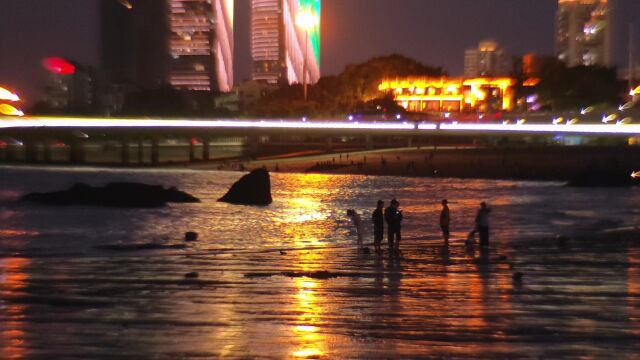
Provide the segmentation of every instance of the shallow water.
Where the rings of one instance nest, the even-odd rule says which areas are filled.
[[[427,357],[482,358],[637,357],[640,334],[640,244],[634,240],[581,241],[574,237],[565,244],[553,240],[555,234],[577,235],[638,224],[640,213],[640,193],[635,189],[571,189],[555,183],[347,176],[272,174],[274,204],[265,208],[228,205],[216,202],[240,173],[163,170],[45,169],[0,167],[0,359],[102,358],[109,359],[136,358],[414,358]],[[79,180],[96,185],[114,181],[137,181],[178,187],[202,199],[200,204],[173,204],[165,209],[129,210],[82,207],[47,208],[17,201],[26,192],[60,190]],[[367,220],[377,199],[399,198],[405,217],[401,258],[358,252],[355,234],[345,215],[346,208],[354,208]],[[488,262],[480,261],[478,253],[462,244],[481,200],[492,205],[492,249]],[[443,249],[438,228],[439,201],[448,197],[452,216],[452,243]],[[200,238],[183,249],[131,250],[131,244],[181,245],[184,231],[198,231]],[[326,270],[340,276],[327,279],[283,276],[282,272],[309,272]],[[514,271],[525,274],[521,283],[512,281]],[[185,279],[185,273],[198,272],[198,279]]]

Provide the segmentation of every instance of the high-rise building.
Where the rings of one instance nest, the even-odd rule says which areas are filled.
[[[306,81],[310,84],[316,83],[320,77],[320,32],[321,0],[252,0],[251,39],[251,49],[253,64],[252,76],[254,80],[259,80],[274,84],[285,82],[291,84],[304,82],[306,68]],[[308,29],[303,28],[296,19],[303,13],[317,20],[315,25]]]
[[[589,65],[612,66],[611,45],[612,41],[611,37],[612,29],[610,18],[611,17],[610,0],[559,0],[559,6],[556,18],[556,54],[559,60],[563,61],[568,66]]]
[[[152,0],[101,0],[101,68],[105,73],[107,80],[113,83],[134,85],[144,87],[152,87],[167,83],[169,54],[168,49],[168,30],[167,5],[164,1]]]
[[[465,50],[464,67],[464,75],[468,77],[504,76],[509,74],[509,62],[504,50],[499,47],[498,43],[492,40],[486,40],[481,42],[480,42],[477,48],[473,48]]]
[[[169,6],[169,21],[170,27],[169,50],[171,57],[169,69],[169,79],[171,84],[178,89],[183,89],[201,91],[217,91],[228,92],[233,88],[233,0],[168,0]]]

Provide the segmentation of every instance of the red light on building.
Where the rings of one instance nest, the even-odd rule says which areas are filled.
[[[56,57],[50,57],[44,59],[42,63],[45,68],[49,71],[53,73],[63,75],[67,75],[74,74],[76,70],[76,67],[68,61],[62,58]]]

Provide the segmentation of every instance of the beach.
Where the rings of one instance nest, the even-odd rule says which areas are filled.
[[[0,359],[238,358],[374,358],[554,358],[598,357],[635,358],[640,337],[640,246],[635,225],[640,219],[639,194],[632,188],[588,189],[568,188],[557,182],[540,182],[272,173],[274,203],[267,207],[236,206],[215,202],[242,173],[167,169],[35,168],[3,167],[0,215],[4,222],[0,234]],[[78,181],[96,185],[114,181],[134,181],[178,187],[202,199],[200,204],[173,204],[165,208],[128,210],[86,207],[42,207],[17,200],[25,192],[63,189]],[[353,225],[346,218],[346,209],[353,208],[367,221],[378,197],[387,201],[395,196],[405,213],[400,256],[379,255],[359,249]],[[491,246],[487,257],[464,243],[480,199],[491,205]],[[452,216],[451,245],[444,248],[437,222],[441,198],[448,198]],[[198,242],[184,243],[185,231],[198,232]],[[366,228],[364,246],[371,247],[371,230]]]

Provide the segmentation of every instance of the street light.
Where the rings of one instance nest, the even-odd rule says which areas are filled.
[[[307,81],[307,74],[308,52],[309,33],[313,30],[314,27],[318,25],[319,21],[318,17],[310,11],[302,11],[297,14],[296,19],[296,25],[305,31],[304,53],[303,76],[304,102],[306,102],[308,98]]]

